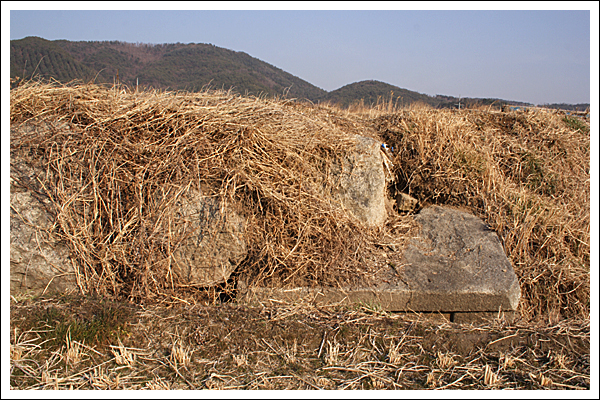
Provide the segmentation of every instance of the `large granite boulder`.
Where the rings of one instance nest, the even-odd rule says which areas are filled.
[[[24,165],[20,168],[11,168],[10,201],[10,288],[11,294],[29,292],[37,294],[48,292],[66,292],[78,289],[75,270],[70,255],[69,247],[52,233],[55,219],[50,200],[39,191],[33,190],[39,170]]]
[[[191,190],[178,199],[175,216],[174,237],[179,239],[174,243],[175,249],[172,255],[172,269],[181,284],[197,286],[210,286],[225,282],[247,254],[247,249],[244,234],[245,229],[243,218],[226,206],[217,198],[202,195],[199,191]]]
[[[382,226],[387,218],[386,203],[386,177],[384,167],[384,162],[381,152],[381,143],[368,137],[356,136],[356,148],[344,156],[341,162],[335,165],[333,172],[337,179],[336,185],[332,193],[341,203],[343,207],[359,220],[368,226],[375,227]]]

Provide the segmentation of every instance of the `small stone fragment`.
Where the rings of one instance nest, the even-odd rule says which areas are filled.
[[[407,194],[403,193],[399,193],[396,197],[396,203],[398,212],[410,212],[415,210],[418,204],[418,200]]]

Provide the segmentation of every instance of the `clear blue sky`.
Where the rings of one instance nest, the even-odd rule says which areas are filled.
[[[363,10],[353,11],[283,10],[279,11],[257,10],[238,11],[180,10],[130,11],[88,10],[59,11],[55,8],[88,7],[87,3],[24,3],[10,4],[10,39],[38,36],[50,40],[114,40],[149,43],[208,43],[249,54],[329,91],[354,82],[372,79],[430,95],[441,94],[466,97],[489,97],[535,103],[590,103],[590,62],[596,59],[594,74],[597,75],[597,53],[590,55],[590,9],[598,11],[597,4],[579,3],[580,10],[497,10],[465,11]],[[118,3],[94,3],[94,9],[134,8],[146,5],[152,8],[232,7],[229,3]],[[243,7],[290,8],[288,3],[238,4]],[[378,3],[383,8],[405,7],[403,3]],[[464,7],[487,7],[486,3],[460,3]],[[311,4],[301,3],[296,5],[303,8],[324,7],[319,3]],[[435,2],[416,5],[421,8],[436,7]],[[572,8],[571,3],[558,3],[559,7]],[[596,16],[594,33],[597,44],[598,29]],[[325,7],[342,7],[344,3],[334,3]],[[500,7],[523,6],[518,4],[499,5]],[[358,3],[362,7],[368,7],[373,3]],[[532,2],[526,8],[541,7]],[[31,8],[51,8],[36,12]],[[3,27],[6,14],[3,4]],[[6,36],[3,29],[3,48]]]

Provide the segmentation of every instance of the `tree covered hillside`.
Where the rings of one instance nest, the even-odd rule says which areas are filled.
[[[51,41],[36,37],[29,37],[11,41],[11,64],[10,76],[28,79],[35,75],[45,78],[52,78],[65,82],[76,79],[84,81],[93,80],[97,83],[112,83],[117,79],[122,83],[132,87],[136,85],[171,90],[198,91],[204,87],[232,89],[238,93],[255,95],[264,94],[273,96],[286,94],[290,97],[315,100],[325,95],[326,91],[315,86],[278,68],[244,53],[225,49],[209,44],[136,44],[113,41],[72,42],[65,40]]]
[[[281,96],[314,102],[327,102],[344,108],[354,105],[372,106],[384,103],[399,107],[420,103],[436,108],[448,108],[488,106],[500,107],[507,104],[518,106],[533,106],[527,103],[490,98],[459,98],[447,95],[430,96],[375,80],[368,80],[352,83],[335,90],[328,92],[281,69],[242,52],[230,50],[213,45],[192,43],[156,44],[129,43],[117,41],[88,41],[48,40],[37,37],[28,37],[10,41],[10,77],[25,79],[36,77],[44,79],[54,79],[64,83],[74,80],[110,84],[119,82],[130,87],[150,88],[196,92],[205,88],[231,90],[243,95]],[[555,104],[544,107],[572,110],[584,110],[589,104],[570,105],[566,104]]]

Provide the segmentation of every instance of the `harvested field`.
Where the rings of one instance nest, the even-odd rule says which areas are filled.
[[[590,390],[590,330],[587,322],[564,321],[554,324],[507,324],[500,319],[479,325],[460,325],[415,315],[382,313],[365,307],[350,309],[332,306],[316,308],[286,304],[276,307],[249,307],[237,304],[212,305],[140,306],[89,299],[64,298],[51,301],[22,301],[11,304],[11,387],[15,389],[177,389],[296,390],[429,389],[583,389]]]
[[[11,171],[27,164],[44,171],[37,182],[13,182],[20,185],[32,185],[51,200],[57,217],[50,234],[65,241],[76,258],[78,293],[56,296],[11,295],[11,388],[18,389],[475,389],[590,389],[590,122],[552,111],[503,112],[488,110],[435,110],[424,107],[400,110],[390,106],[350,111],[282,99],[246,98],[225,92],[177,93],[154,91],[136,92],[120,86],[28,82],[11,90]],[[412,315],[383,313],[374,305],[346,308],[336,305],[316,308],[306,304],[252,307],[236,301],[238,283],[276,287],[345,285],[372,280],[390,244],[400,252],[415,228],[409,215],[396,213],[390,208],[386,225],[380,229],[367,227],[330,199],[340,155],[354,145],[352,133],[372,137],[395,148],[389,198],[402,191],[418,199],[420,207],[432,204],[458,207],[482,218],[498,235],[518,277],[522,293],[518,319],[510,324],[501,318],[481,325],[464,325]],[[179,220],[174,208],[179,198],[191,190],[199,191],[236,211],[246,222],[245,239],[249,252],[228,282],[209,288],[186,285],[174,278],[171,268],[173,247],[185,233],[170,230]],[[171,240],[159,240],[159,232],[172,232]]]

